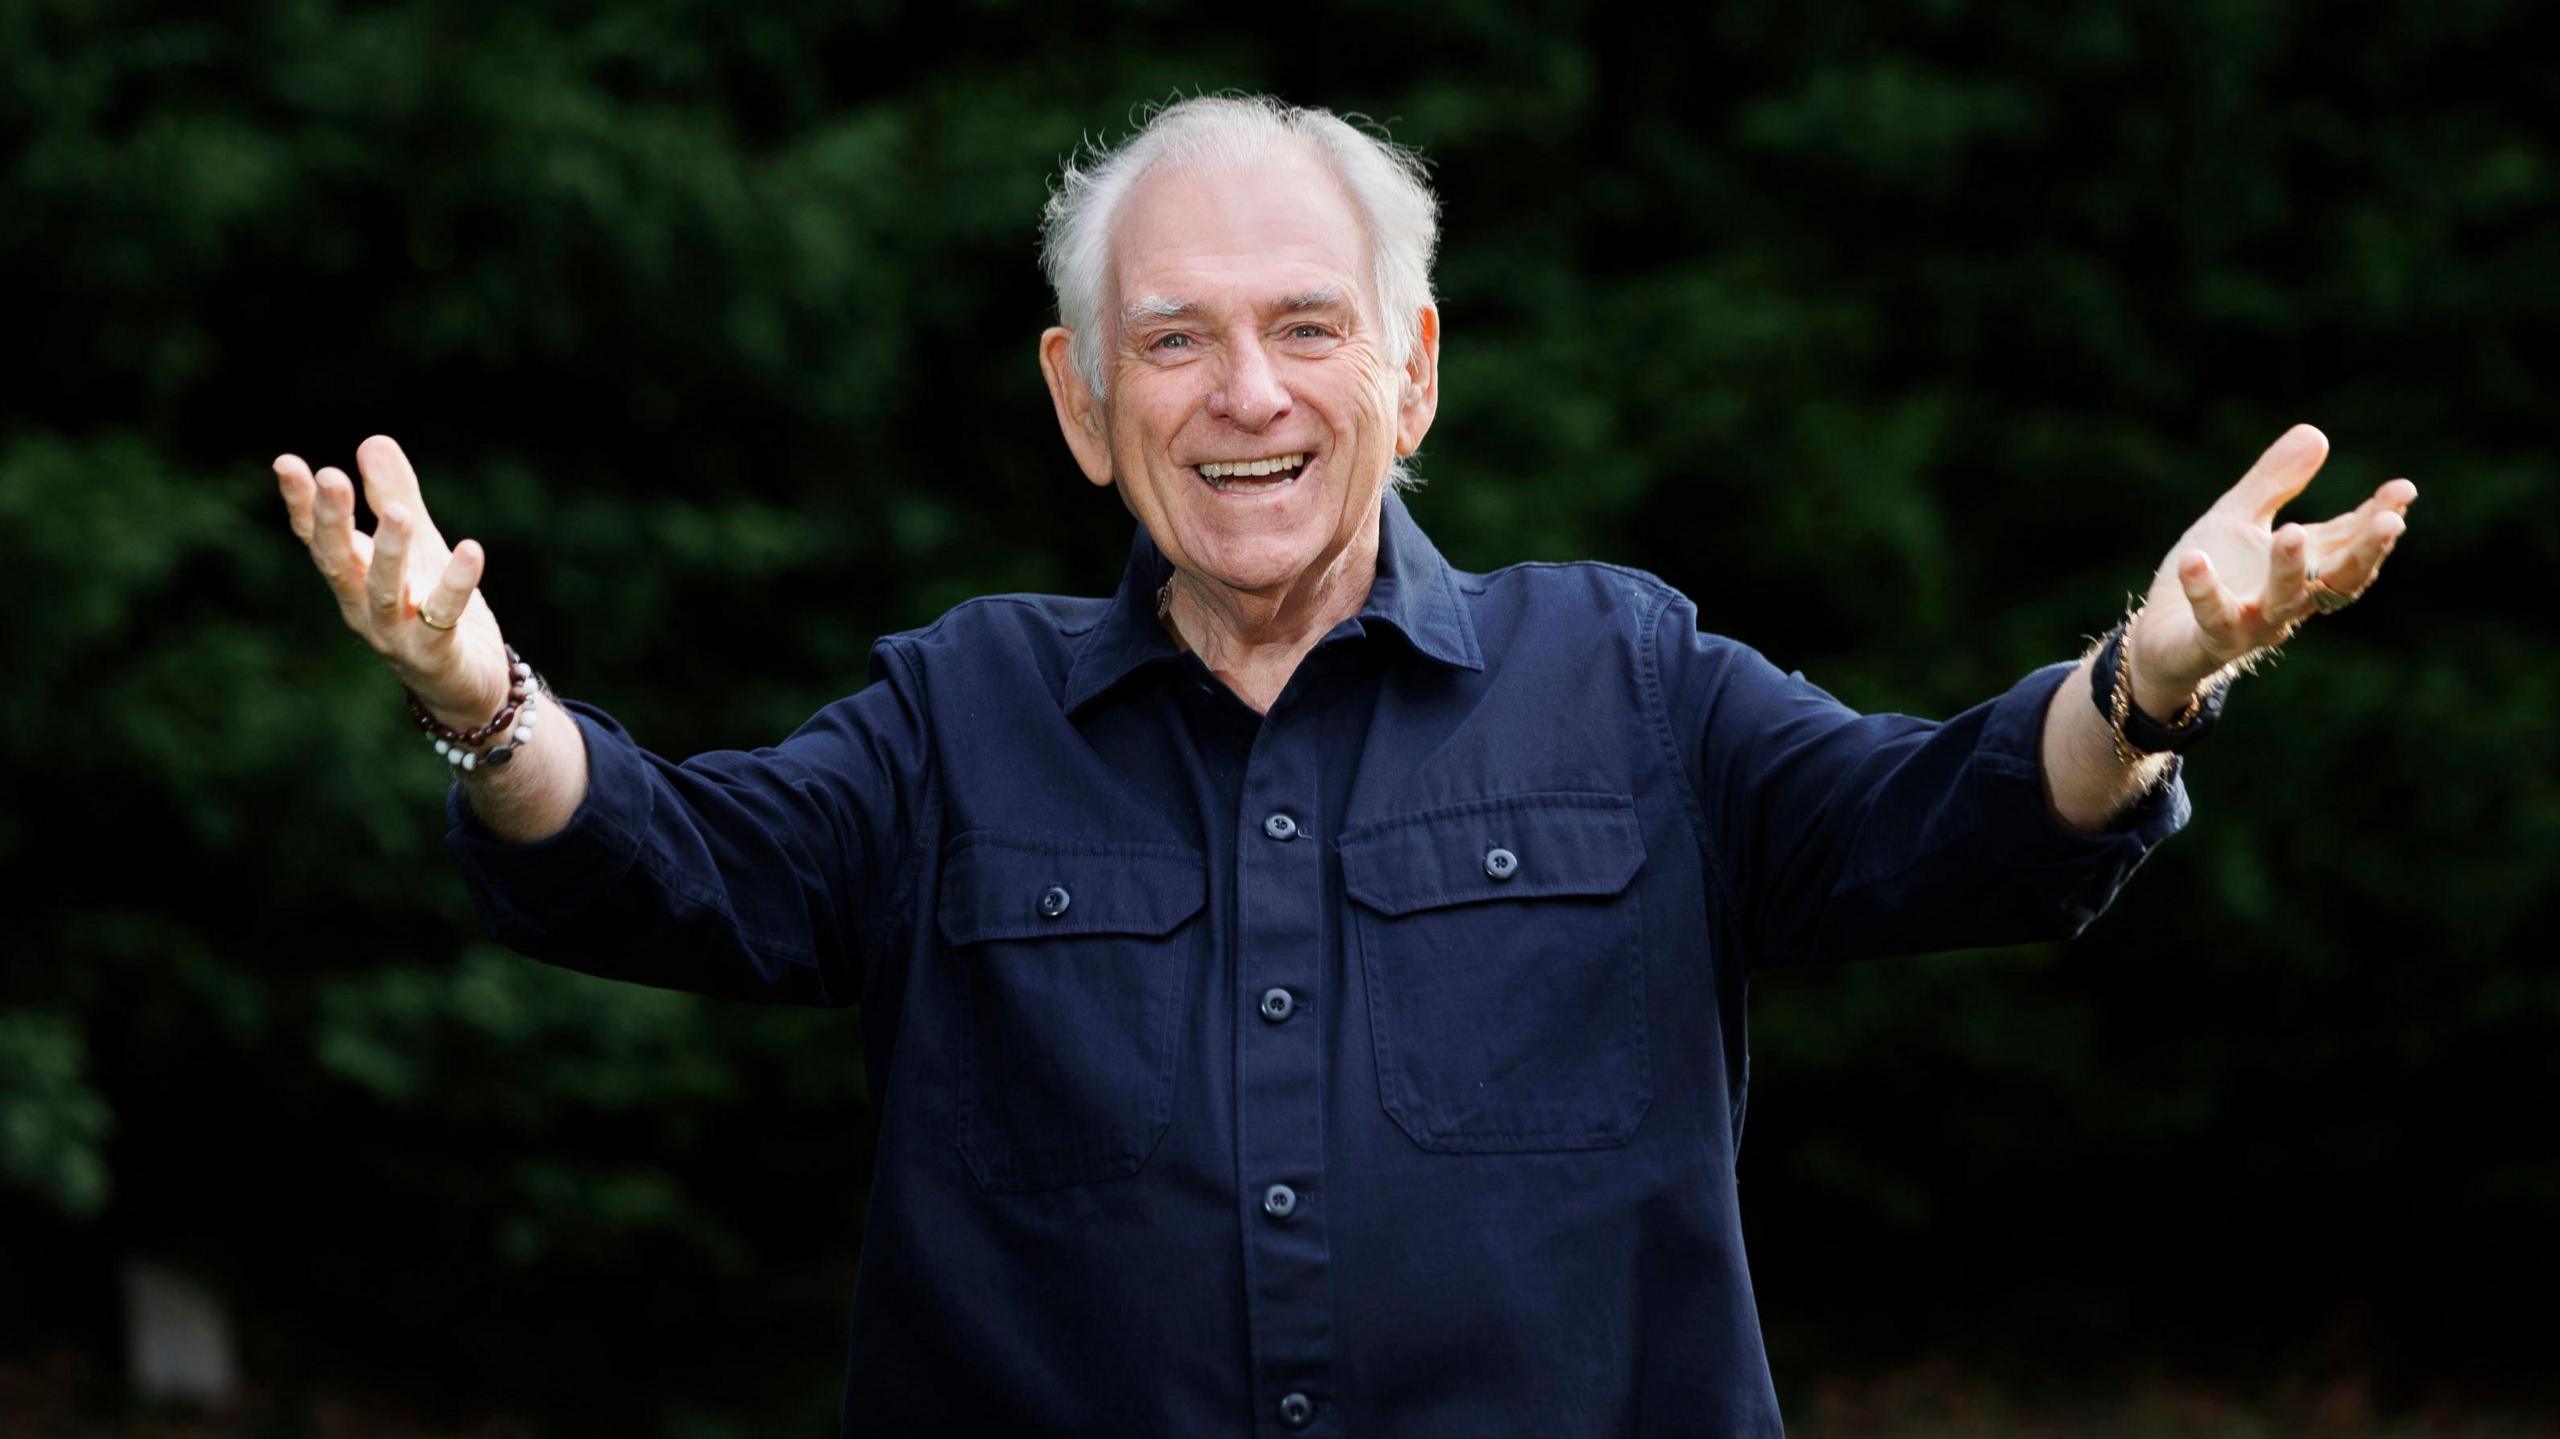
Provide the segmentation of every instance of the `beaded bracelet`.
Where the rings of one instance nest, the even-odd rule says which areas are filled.
[[[413,690],[404,688],[409,710],[440,757],[462,772],[470,772],[483,767],[502,767],[512,761],[516,750],[531,742],[535,735],[534,710],[538,692],[548,686],[509,644],[504,648],[509,668],[509,688],[506,700],[491,721],[459,732],[437,720]],[[513,724],[507,743],[486,749],[480,748],[490,737],[508,729]]]

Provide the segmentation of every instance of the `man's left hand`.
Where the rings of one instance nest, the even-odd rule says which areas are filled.
[[[2351,598],[2365,593],[2407,526],[2405,515],[2418,490],[2408,478],[2390,479],[2353,510],[2309,526],[2296,522],[2273,528],[2274,516],[2307,486],[2329,453],[2326,435],[2310,424],[2298,424],[2280,436],[2249,471],[2182,535],[2157,573],[2127,642],[2133,654],[2136,703],[2163,723],[2172,719],[2202,684],[2229,664],[2245,664],[2264,649],[2286,642],[2297,625],[2318,612],[2310,577],[2314,570],[2322,586]]]

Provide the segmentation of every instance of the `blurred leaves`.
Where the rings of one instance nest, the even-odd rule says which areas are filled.
[[[78,1017],[60,1012],[17,1010],[0,1012],[0,1179],[32,1189],[69,1214],[89,1217],[102,1211],[109,1197],[110,1179],[103,1144],[114,1124],[108,1102],[89,1082],[86,1045]]]

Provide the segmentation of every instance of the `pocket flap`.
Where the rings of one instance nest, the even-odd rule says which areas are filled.
[[[1571,895],[1609,896],[1622,891],[1641,867],[1646,851],[1632,796],[1559,791],[1509,796],[1371,822],[1346,833],[1339,842],[1348,894],[1359,903],[1387,915],[1476,901]]]
[[[937,919],[943,935],[951,945],[1103,933],[1159,936],[1169,933],[1202,909],[1206,892],[1206,863],[1196,850],[1170,844],[1013,838],[975,832],[954,837],[944,859]]]

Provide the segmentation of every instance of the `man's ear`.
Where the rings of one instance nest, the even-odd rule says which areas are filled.
[[[1437,306],[1427,306],[1419,311],[1416,339],[1404,370],[1404,384],[1398,409],[1397,450],[1399,456],[1408,457],[1416,452],[1436,415],[1440,325]]]
[[[1107,430],[1101,407],[1071,361],[1072,330],[1053,326],[1042,333],[1038,349],[1039,362],[1066,442],[1086,477],[1097,486],[1108,486],[1114,481]]]

